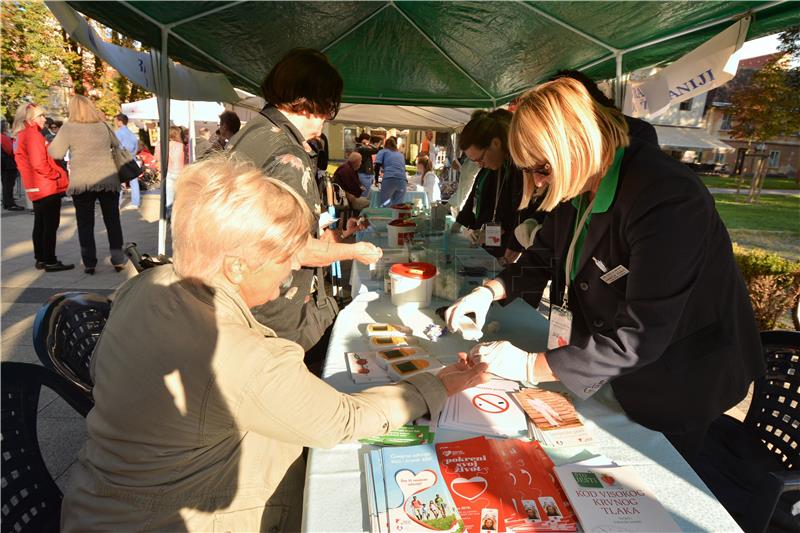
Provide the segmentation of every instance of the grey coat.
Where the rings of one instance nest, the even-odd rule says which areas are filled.
[[[67,193],[71,195],[78,194],[88,191],[119,191],[121,188],[111,150],[111,133],[108,127],[103,122],[91,123],[84,123],[66,122],[48,147],[48,154],[55,159],[63,159],[69,151],[70,184]]]

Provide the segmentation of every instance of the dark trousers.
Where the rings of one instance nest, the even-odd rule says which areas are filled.
[[[119,205],[119,192],[103,191],[89,191],[72,196],[76,212],[77,226],[82,259],[85,267],[94,268],[97,263],[97,256],[94,236],[95,202],[99,201],[108,236],[112,264],[121,265],[125,263],[125,257],[122,251],[123,237],[120,220]]]
[[[11,171],[3,169],[2,174],[2,207],[7,208],[16,205],[13,193],[16,182],[17,175],[17,171],[12,169]]]
[[[694,468],[707,433],[709,426],[707,425],[690,432],[680,433],[664,433],[665,436],[688,463]]]
[[[34,216],[34,223],[33,227],[32,238],[34,249],[35,260],[41,262],[48,264],[54,264],[57,262],[56,249],[56,240],[57,230],[60,224],[60,215],[62,194],[54,194],[33,202]]]

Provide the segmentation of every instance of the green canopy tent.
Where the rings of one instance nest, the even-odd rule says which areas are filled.
[[[721,31],[734,18],[754,11],[748,38],[769,34],[800,22],[800,2],[683,1],[667,2],[430,2],[426,1],[304,2],[158,2],[124,1],[69,1],[75,9],[154,48],[162,49],[162,32],[166,32],[166,45],[169,56],[192,68],[225,73],[234,85],[258,93],[258,85],[273,64],[292,48],[300,46],[323,50],[345,78],[345,102],[462,107],[492,107],[508,102],[531,85],[566,67],[584,70],[594,78],[613,78],[617,74],[675,59]]]
[[[457,107],[494,107],[506,103],[536,83],[563,68],[582,70],[595,79],[615,78],[615,101],[622,103],[622,74],[633,70],[674,60],[723,30],[731,21],[752,13],[748,39],[770,34],[800,23],[800,1],[753,2],[733,1],[615,2],[442,2],[420,1],[265,2],[247,1],[159,2],[120,0],[112,1],[68,1],[76,10],[192,68],[226,74],[233,85],[258,93],[259,83],[277,60],[294,47],[311,47],[325,52],[344,78],[344,101],[354,103]],[[160,102],[169,94],[169,71],[165,65],[157,73]],[[164,201],[159,234],[159,253],[163,253],[165,240]]]

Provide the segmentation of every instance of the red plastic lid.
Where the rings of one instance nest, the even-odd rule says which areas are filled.
[[[400,204],[396,204],[392,206],[391,205],[391,209],[404,210],[412,210],[414,206],[413,205],[413,204],[406,203],[402,203]]]
[[[398,263],[391,266],[390,272],[394,274],[413,279],[431,279],[436,275],[437,271],[436,266],[432,264],[423,262],[413,262],[409,263]]]
[[[407,227],[414,226],[415,228],[416,224],[414,222],[407,218],[405,219],[395,219],[390,222],[389,221],[389,225],[396,226],[402,226]]]

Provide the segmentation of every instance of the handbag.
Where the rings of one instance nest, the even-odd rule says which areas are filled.
[[[127,183],[142,174],[142,170],[136,162],[134,158],[120,143],[112,129],[106,124],[111,140],[110,144],[112,157],[118,172],[118,177],[121,183]]]

